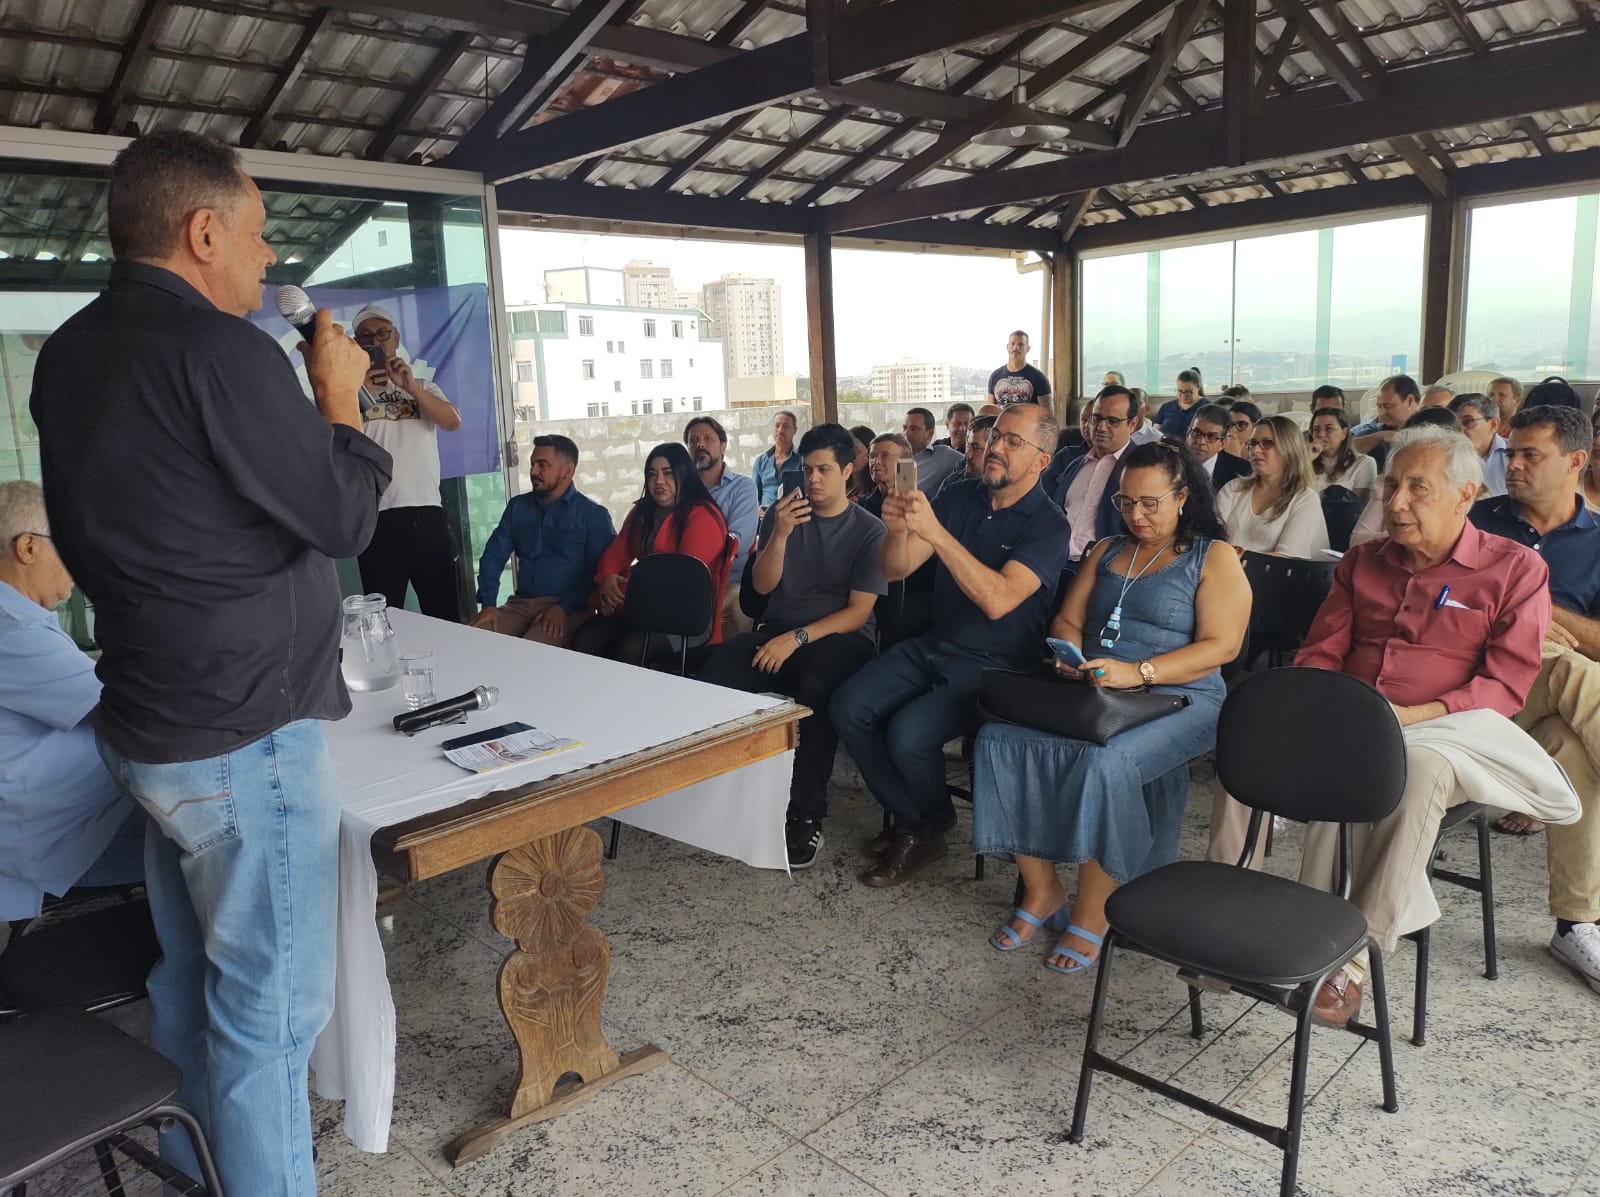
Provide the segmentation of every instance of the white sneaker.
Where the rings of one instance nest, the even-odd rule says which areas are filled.
[[[1595,992],[1600,993],[1600,926],[1593,923],[1576,923],[1567,934],[1553,936],[1549,945],[1552,955],[1578,973]]]

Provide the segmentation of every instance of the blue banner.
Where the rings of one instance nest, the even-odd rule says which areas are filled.
[[[416,378],[433,382],[460,411],[463,421],[458,431],[438,434],[442,478],[452,478],[500,470],[500,443],[495,406],[493,353],[488,291],[484,284],[474,284],[397,291],[308,288],[314,304],[331,309],[334,319],[351,332],[350,322],[367,303],[382,306],[394,316],[400,336],[399,355],[410,365]],[[302,357],[295,347],[302,338],[276,311],[273,288],[268,288],[264,307],[250,318],[276,339],[289,356],[309,396],[310,390]]]

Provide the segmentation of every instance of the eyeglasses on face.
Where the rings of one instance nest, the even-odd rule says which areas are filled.
[[[1094,414],[1089,417],[1092,426],[1114,428],[1128,422],[1127,418]]]
[[[1245,442],[1245,448],[1250,451],[1254,451],[1258,450],[1263,451],[1273,450],[1277,447],[1275,441],[1271,439],[1266,439],[1254,438]]]
[[[1460,423],[1463,430],[1471,430],[1486,422],[1480,417],[1471,417],[1469,418],[1461,418]]]
[[[1191,427],[1188,433],[1188,440],[1204,444],[1219,443],[1225,439],[1225,433],[1204,431],[1196,427]]]
[[[1044,452],[1047,452],[1036,444],[1023,438],[1018,434],[1011,432],[997,433],[992,434],[990,444],[991,448],[996,442],[1004,445],[1008,451],[1015,451],[1025,446]]]
[[[397,339],[397,331],[392,328],[381,328],[373,331],[358,332],[354,338],[358,345],[365,347],[373,346],[379,342],[388,343]]]
[[[1247,419],[1236,420],[1231,422],[1231,428],[1237,431],[1248,431],[1253,425],[1251,421]]]
[[[1142,496],[1136,498],[1120,494],[1114,495],[1110,501],[1117,513],[1125,513],[1136,506],[1146,515],[1156,513],[1163,501],[1178,493],[1179,487],[1159,496]]]

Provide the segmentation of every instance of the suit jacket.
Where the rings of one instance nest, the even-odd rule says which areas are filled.
[[[1214,492],[1218,491],[1229,482],[1237,478],[1250,476],[1253,472],[1247,461],[1232,454],[1220,451],[1216,457],[1213,471],[1211,475]]]
[[[1108,479],[1095,512],[1095,524],[1091,540],[1096,541],[1123,531],[1123,520],[1111,501],[1118,490],[1126,456],[1125,452],[1117,461]],[[1089,460],[1086,453],[1068,462],[1060,474],[1053,496],[1055,504],[1064,510],[1067,494],[1074,481]]]

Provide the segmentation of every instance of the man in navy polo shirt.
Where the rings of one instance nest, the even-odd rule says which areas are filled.
[[[1553,612],[1541,669],[1517,722],[1564,768],[1581,800],[1584,814],[1576,824],[1546,827],[1550,907],[1558,923],[1550,951],[1600,993],[1600,658],[1600,522],[1587,509],[1578,490],[1593,440],[1589,422],[1579,410],[1535,405],[1512,417],[1505,495],[1477,502],[1469,517],[1481,530],[1517,541],[1539,552],[1548,566]]]
[[[894,827],[872,841],[878,862],[861,876],[866,885],[897,886],[917,869],[946,853],[944,834],[954,822],[942,751],[945,742],[976,727],[980,671],[992,667],[1018,667],[1041,657],[1051,600],[1069,546],[1066,517],[1037,484],[1056,444],[1057,424],[1048,408],[1017,403],[1000,415],[987,451],[983,476],[951,485],[932,501],[919,490],[885,497],[882,563],[887,580],[901,580],[935,559],[933,626],[928,634],[896,644],[837,690],[830,715],[875,799],[894,817]]]

